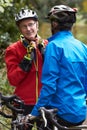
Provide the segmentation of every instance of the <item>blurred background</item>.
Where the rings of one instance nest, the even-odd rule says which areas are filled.
[[[20,34],[15,24],[15,20],[14,19],[15,15],[20,9],[24,7],[32,9],[34,9],[37,13],[39,17],[39,36],[40,34],[43,38],[47,38],[51,35],[50,28],[50,23],[47,21],[46,21],[45,17],[52,6],[60,4],[63,4],[68,5],[72,7],[78,8],[77,19],[77,21],[74,26],[73,31],[74,34],[76,38],[77,38],[86,44],[87,44],[87,0],[0,0],[0,92],[1,92],[6,95],[12,94],[13,92],[13,87],[10,86],[8,81],[7,79],[6,72],[6,68],[4,60],[4,54],[5,50],[9,44],[11,44],[16,41],[20,38]],[[1,117],[0,116],[0,121],[1,119],[3,123],[9,122],[6,118],[6,120]],[[0,130],[7,130],[7,129],[0,124]],[[86,123],[87,125],[87,122],[85,122]]]
[[[62,4],[68,5],[72,7],[78,8],[77,19],[77,21],[75,25],[74,26],[73,31],[76,38],[77,38],[86,44],[87,44],[87,0],[18,0],[0,0],[0,91],[4,93],[4,94],[8,94],[13,92],[13,87],[8,87],[10,86],[7,79],[6,75],[6,71],[4,59],[4,52],[8,45],[16,41],[20,38],[20,34],[17,27],[16,27],[14,18],[16,13],[22,8],[24,7],[32,9],[34,9],[37,13],[39,17],[39,33],[43,38],[47,38],[51,35],[50,28],[50,24],[45,18],[47,14],[51,7],[55,5]]]

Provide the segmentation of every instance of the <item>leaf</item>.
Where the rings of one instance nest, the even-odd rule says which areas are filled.
[[[4,9],[1,5],[0,7],[0,12],[3,13],[4,11]]]

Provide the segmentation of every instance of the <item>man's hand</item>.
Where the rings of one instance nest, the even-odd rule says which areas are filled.
[[[36,116],[34,116],[30,114],[26,115],[28,116],[25,116],[25,122],[28,122],[28,120],[32,120],[36,119]]]
[[[24,56],[23,60],[20,62],[19,66],[23,71],[28,72],[30,71],[32,64],[32,59],[27,57],[28,56]]]

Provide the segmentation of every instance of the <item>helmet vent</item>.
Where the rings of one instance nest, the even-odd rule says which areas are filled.
[[[15,20],[17,22],[21,20],[29,18],[34,18],[32,19],[38,20],[38,17],[35,11],[27,9],[22,8],[20,12],[17,14],[16,13]]]

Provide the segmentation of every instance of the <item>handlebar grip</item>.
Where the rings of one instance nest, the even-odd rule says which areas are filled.
[[[1,92],[0,95],[1,105],[5,105],[10,109],[13,111],[17,112],[18,113],[23,113],[23,109],[21,109],[24,103],[18,96],[14,95],[8,96],[4,96]],[[13,105],[16,104],[20,105],[20,108],[17,108]]]
[[[47,109],[44,107],[40,107],[39,111],[41,112],[41,110],[45,110],[43,111],[48,115],[52,115],[52,113],[57,113],[58,111],[58,109],[57,108],[51,109]]]
[[[18,97],[16,95],[6,96],[5,96],[0,93],[0,96],[1,100],[6,101],[4,102],[9,102]]]
[[[13,106],[9,104],[7,104],[7,107],[13,111],[17,112],[18,113],[23,113],[24,110],[19,108],[19,109],[14,106]]]

